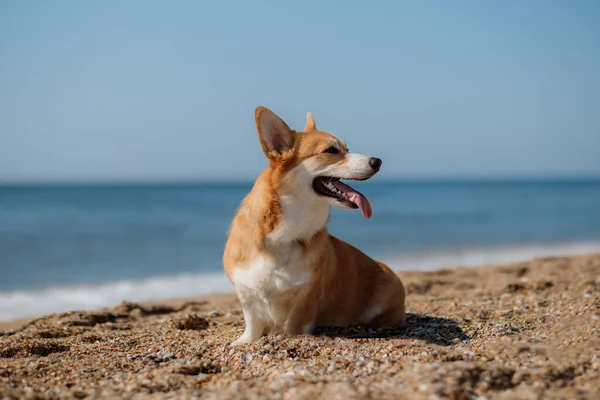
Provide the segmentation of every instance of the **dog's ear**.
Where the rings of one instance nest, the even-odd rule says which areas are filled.
[[[259,138],[263,151],[268,158],[276,161],[287,155],[293,149],[296,137],[296,133],[290,129],[285,122],[270,110],[264,107],[258,107],[255,112],[255,120]]]
[[[308,112],[306,116],[306,122],[303,133],[304,132],[310,132],[315,131],[317,130],[315,121],[314,121],[312,113]]]

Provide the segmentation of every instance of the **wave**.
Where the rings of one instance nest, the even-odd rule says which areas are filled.
[[[53,287],[37,290],[22,290],[6,292],[0,292],[0,320],[10,320],[72,310],[90,310],[117,305],[125,300],[135,302],[177,298],[186,298],[210,294],[232,292],[233,287],[224,273],[188,274],[163,277],[153,277],[137,281],[133,280],[126,280],[94,285],[88,285]]]
[[[390,268],[396,271],[416,270],[427,271],[449,268],[490,265],[525,261],[540,257],[569,256],[600,252],[600,241],[584,241],[580,242],[574,242],[547,244],[533,244],[494,246],[484,247],[455,249],[444,251],[434,251],[418,253],[412,253],[388,258],[386,262]]]
[[[38,290],[29,290],[0,292],[0,320],[10,320],[72,310],[91,310],[116,305],[125,300],[138,302],[155,300],[192,297],[211,294],[233,292],[233,287],[223,272],[219,273],[185,274],[168,277],[153,277],[138,281],[128,280],[92,285],[54,287]],[[393,257],[384,261],[394,270],[432,270],[465,266],[476,266],[524,261],[539,257],[560,256],[568,256],[596,252],[600,252],[600,241],[587,241],[587,242],[535,245],[518,245],[457,249],[446,251],[435,251],[409,254]]]

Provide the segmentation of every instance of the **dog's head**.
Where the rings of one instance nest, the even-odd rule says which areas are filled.
[[[379,170],[382,163],[380,159],[357,153],[350,153],[345,143],[333,134],[317,130],[313,117],[308,112],[306,124],[303,132],[295,132],[281,119],[267,108],[260,107],[254,112],[259,139],[263,150],[270,163],[270,167],[278,171],[278,189],[282,193],[311,201],[324,202],[340,208],[354,209],[360,208],[366,218],[370,218],[372,211],[371,205],[365,196],[340,180],[366,180],[374,176]]]

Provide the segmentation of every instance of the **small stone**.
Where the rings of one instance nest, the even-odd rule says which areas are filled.
[[[243,362],[248,364],[252,363],[253,359],[253,355],[249,353],[244,355],[243,355],[241,359],[242,361]]]
[[[532,385],[534,389],[543,389],[547,386],[546,385],[544,382],[535,380]]]
[[[168,352],[168,351],[159,355],[156,359],[157,362],[162,362],[167,361],[173,358],[174,356],[175,355],[171,352]]]
[[[336,369],[336,365],[333,361],[329,363],[329,365],[326,370],[329,373],[333,373]]]
[[[269,386],[272,391],[276,392],[280,392],[285,386],[285,381],[281,379],[278,379],[271,382]]]

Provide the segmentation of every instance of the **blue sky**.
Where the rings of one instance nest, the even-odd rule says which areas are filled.
[[[389,178],[567,176],[600,175],[600,1],[376,1],[306,1],[302,2],[256,1],[125,1],[87,2],[75,1],[29,2],[12,0],[0,2],[0,181],[53,181],[239,179],[253,178],[266,164],[256,138],[253,117],[255,107],[262,104],[274,110],[296,129],[303,128],[305,112],[312,111],[320,129],[331,131],[347,141],[351,150],[379,156],[385,161],[381,175]]]

